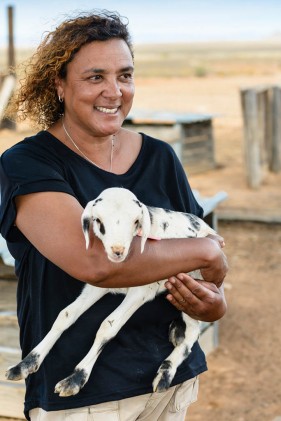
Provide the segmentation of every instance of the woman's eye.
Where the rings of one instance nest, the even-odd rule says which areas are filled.
[[[101,80],[102,78],[102,76],[100,75],[93,75],[95,76],[91,76],[90,79],[90,80],[97,81]]]
[[[122,75],[122,78],[126,80],[131,80],[133,78],[133,74],[129,73],[126,73]]]

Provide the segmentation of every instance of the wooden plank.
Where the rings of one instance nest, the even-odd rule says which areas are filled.
[[[201,334],[199,338],[199,343],[201,347],[205,353],[207,355],[213,351],[218,345],[218,322],[213,322],[215,323],[210,323],[206,329]]]
[[[192,144],[187,147],[184,147],[186,145],[183,145],[183,154],[186,158],[190,156],[190,157],[194,157],[194,161],[197,159],[202,159],[200,158],[206,159],[206,155],[208,155],[207,160],[211,159],[213,162],[213,156],[211,147],[205,144],[201,144],[194,145]]]
[[[255,222],[272,223],[276,223],[281,224],[281,215],[276,213],[272,213],[264,214],[258,212],[241,210],[237,209],[221,209],[216,212],[218,220],[233,221],[250,221]]]
[[[180,130],[178,125],[170,126],[156,125],[158,126],[141,124],[130,125],[124,124],[123,127],[136,132],[141,132],[156,138],[161,139],[168,142],[169,143],[174,141],[178,141],[180,138]]]
[[[8,367],[15,364],[19,362],[21,358],[21,352],[19,347],[0,346],[0,416],[4,417],[24,418],[23,413],[25,390],[25,385],[23,380],[15,382],[10,381],[6,380],[4,373]]]
[[[273,87],[272,100],[272,106],[273,110],[272,115],[273,119],[272,134],[272,154],[271,171],[278,173],[281,169],[281,87]]]
[[[242,90],[241,93],[242,106],[244,125],[244,139],[246,167],[247,178],[249,187],[256,189],[260,186],[261,180],[261,170],[260,141],[258,129],[258,109],[257,92],[253,89],[248,90]]]
[[[14,68],[15,66],[15,58],[14,39],[14,7],[12,6],[8,6],[7,11],[8,9],[8,34],[9,32],[8,41],[8,67],[10,68]]]
[[[7,106],[16,85],[16,79],[14,75],[9,75],[7,76],[6,76],[2,84],[0,92],[0,124],[2,120]]]
[[[207,144],[207,143],[211,142],[211,139],[207,135],[203,133],[204,134],[196,134],[188,136],[184,139],[184,144],[186,144],[189,146],[190,144],[203,143]]]
[[[188,175],[193,174],[193,175],[202,173],[213,169],[214,167],[213,165],[208,162],[202,162],[194,164],[188,163],[190,164],[185,164],[184,167]]]
[[[23,416],[24,404],[25,386],[22,384],[11,384],[8,382],[4,382],[0,381],[0,416],[4,417],[8,417],[21,419],[25,419],[24,414]]]

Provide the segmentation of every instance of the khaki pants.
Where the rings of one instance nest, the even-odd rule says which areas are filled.
[[[168,391],[161,393],[154,393],[142,395],[117,401],[108,402],[91,406],[74,409],[47,412],[39,408],[34,409],[29,412],[31,421],[184,421],[188,406],[197,399],[199,378],[195,378],[173,387],[169,388]]]

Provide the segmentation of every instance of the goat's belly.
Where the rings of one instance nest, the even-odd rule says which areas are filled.
[[[109,291],[110,293],[115,294],[121,294],[126,295],[128,291],[128,288],[110,288]]]

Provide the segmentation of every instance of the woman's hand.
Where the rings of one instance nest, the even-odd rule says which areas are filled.
[[[223,317],[226,311],[226,304],[223,287],[224,286],[218,287],[213,283],[195,279],[188,275],[183,273],[181,273],[176,276],[169,278],[165,285],[168,291],[167,300],[179,310],[184,312],[194,319],[209,322],[215,321]]]

